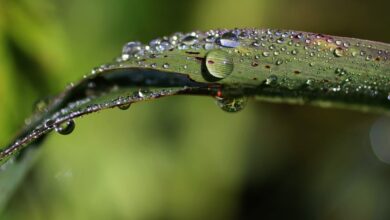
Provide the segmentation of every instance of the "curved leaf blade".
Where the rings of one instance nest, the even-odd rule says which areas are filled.
[[[141,101],[172,95],[186,94],[216,96],[222,98],[249,96],[265,101],[316,105],[326,107],[341,107],[373,112],[389,113],[390,104],[388,98],[390,90],[389,76],[390,70],[389,57],[390,45],[382,43],[363,40],[303,32],[255,29],[236,29],[232,30],[212,30],[208,32],[194,32],[186,34],[179,33],[152,41],[148,46],[133,42],[124,47],[123,53],[116,61],[93,70],[92,74],[86,77],[75,85],[70,87],[47,103],[43,110],[39,110],[29,119],[27,124],[14,141],[0,152],[0,163],[20,152],[26,146],[32,142],[42,140],[45,135],[63,123],[78,117],[104,109],[118,107]],[[223,65],[234,65],[230,68],[210,69],[210,65],[222,61]],[[210,56],[210,51],[224,51],[227,57],[217,58]],[[228,71],[228,74],[214,76],[211,71]],[[6,175],[4,171],[0,171],[0,176]]]

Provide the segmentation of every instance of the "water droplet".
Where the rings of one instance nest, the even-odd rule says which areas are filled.
[[[164,69],[168,69],[169,68],[169,64],[168,63],[164,63],[163,66]]]
[[[234,98],[217,98],[217,102],[216,102],[218,106],[219,107],[224,111],[232,113],[240,111],[244,109],[247,103],[247,97],[238,97]]]
[[[50,119],[45,122],[45,126],[46,128],[50,128],[54,125],[55,121],[51,119]]]
[[[117,107],[121,110],[125,110],[129,109],[129,108],[131,105],[131,103],[125,103],[127,104],[123,104]]]
[[[278,38],[277,41],[278,44],[282,44],[284,42],[284,38]]]
[[[188,36],[187,36],[182,39],[182,43],[189,46],[193,45],[198,42],[198,38],[194,36],[190,35]]]
[[[237,35],[232,32],[225,32],[218,41],[218,43],[222,46],[232,48],[234,48],[240,45],[240,41],[239,43]]]
[[[268,85],[274,85],[276,84],[278,79],[276,75],[270,75],[270,76],[266,78],[265,84]]]
[[[281,65],[283,62],[283,60],[277,60],[276,63],[276,65]]]
[[[343,49],[339,47],[334,50],[334,55],[337,57],[342,57],[343,55]]]
[[[292,56],[293,55],[297,55],[298,53],[298,51],[294,49],[294,50],[291,51]]]
[[[255,47],[260,47],[260,42],[256,41],[254,41],[254,43],[253,41],[251,45]]]
[[[72,133],[73,129],[74,131],[75,125],[75,124],[73,120],[69,120],[65,122],[55,126],[55,131],[60,134],[64,135],[68,135],[68,134]]]
[[[307,86],[312,86],[314,82],[314,80],[312,79],[307,79],[305,83]]]
[[[140,53],[141,47],[141,43],[139,42],[129,42],[125,44],[122,49],[122,54],[125,55],[133,55],[138,53],[139,51]]]
[[[337,75],[342,76],[346,74],[346,71],[344,69],[340,68],[336,68],[335,72]]]
[[[206,54],[205,64],[207,68],[209,74],[210,73],[212,77],[220,78],[221,79],[226,77],[232,73],[234,67],[233,60],[231,56],[228,52],[221,50],[213,50],[209,52]]]
[[[261,54],[265,57],[266,57],[270,56],[270,52],[265,51]]]

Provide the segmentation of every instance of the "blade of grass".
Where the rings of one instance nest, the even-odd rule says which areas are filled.
[[[339,107],[371,112],[389,113],[390,104],[388,98],[390,90],[389,77],[390,70],[389,59],[390,45],[382,43],[356,39],[293,31],[251,29],[237,29],[233,30],[213,30],[206,33],[194,32],[187,34],[178,34],[154,40],[148,46],[133,42],[126,45],[121,56],[116,61],[93,70],[91,74],[76,84],[71,86],[54,98],[43,104],[27,122],[26,126],[12,142],[0,152],[0,164],[13,157],[14,165],[26,160],[22,153],[17,159],[15,155],[35,140],[37,146],[47,133],[53,130],[59,130],[63,125],[78,117],[104,109],[118,107],[124,108],[133,103],[171,95],[205,95],[225,99],[247,96],[266,101],[301,104],[310,104],[325,107]],[[5,171],[11,168],[6,167],[0,173],[0,178],[7,175]],[[0,184],[0,190],[8,188]]]

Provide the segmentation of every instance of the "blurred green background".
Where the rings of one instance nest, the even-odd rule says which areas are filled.
[[[9,203],[1,219],[267,219],[390,219],[390,167],[370,145],[370,129],[379,116],[349,111],[250,102],[245,110],[236,114],[223,113],[209,97],[171,97],[154,101],[133,105],[128,111],[108,110],[76,120],[76,130],[69,136],[51,135],[44,144],[38,161]],[[180,31],[206,30],[212,28],[259,27],[292,29],[368,39],[390,43],[390,19],[388,15],[389,1],[372,1],[253,0],[193,0],[185,1],[169,0],[117,1],[57,0],[0,0],[0,146],[4,146],[22,125],[24,118],[30,114],[35,100],[60,91],[69,83],[78,80],[93,67],[111,60],[120,54],[122,45],[127,41],[140,40],[146,43],[154,38]]]

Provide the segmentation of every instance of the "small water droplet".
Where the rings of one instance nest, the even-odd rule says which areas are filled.
[[[75,125],[75,124],[73,120],[69,120],[65,122],[55,126],[55,131],[60,134],[64,135],[68,135],[68,134],[72,133],[73,129],[74,131]]]
[[[168,63],[164,63],[163,66],[164,69],[168,69],[169,68],[169,64]]]
[[[182,39],[182,43],[188,46],[189,46],[193,45],[199,41],[197,37],[190,35],[188,36],[187,36]]]
[[[253,41],[251,45],[255,47],[260,47],[260,42],[258,41],[254,41],[254,43]]]
[[[277,60],[276,63],[276,65],[281,65],[283,62],[283,60]]]
[[[275,85],[277,83],[278,77],[275,75],[270,75],[270,76],[266,78],[265,83],[267,85]]]
[[[232,73],[234,67],[233,60],[231,56],[228,52],[221,50],[213,50],[209,52],[206,54],[205,64],[209,74],[213,77],[221,79],[226,77]]]
[[[125,103],[127,104],[123,104],[117,107],[121,110],[125,110],[129,109],[129,108],[131,105],[131,103]]]
[[[122,49],[122,54],[125,55],[133,55],[138,53],[139,51],[140,53],[141,47],[141,43],[139,42],[129,42],[125,44]]]
[[[234,48],[240,45],[240,43],[238,39],[237,35],[232,32],[225,32],[218,41],[219,44],[224,47]]]
[[[298,51],[294,49],[294,50],[291,51],[292,56],[293,55],[297,55],[298,53]]]
[[[284,42],[284,38],[278,38],[277,41],[278,44],[282,44]]]
[[[334,55],[337,57],[342,57],[343,55],[343,49],[339,47],[334,50]]]
[[[312,79],[307,79],[305,83],[307,86],[312,86],[314,82],[314,80]]]
[[[50,119],[45,122],[45,126],[46,128],[50,128],[54,125],[55,121],[51,119]]]
[[[217,98],[217,106],[221,108],[224,111],[232,113],[240,111],[244,109],[247,103],[247,97],[238,97],[234,98]]]
[[[346,70],[345,70],[341,68],[336,68],[335,73],[340,76],[342,76],[346,74],[347,73]]]
[[[266,57],[270,56],[270,52],[265,51],[261,54],[265,57]]]

